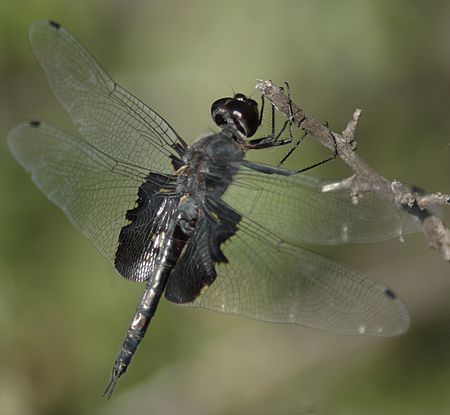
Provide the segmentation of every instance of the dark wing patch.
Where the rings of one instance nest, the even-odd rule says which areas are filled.
[[[168,193],[175,190],[175,179],[152,173],[148,177],[146,182],[139,187],[136,207],[127,211],[126,218],[130,223],[121,229],[118,240],[118,245],[114,262],[115,269],[125,278],[135,281],[143,281],[147,279],[152,271],[158,250],[154,243],[159,233],[164,231],[165,218],[175,210],[177,203],[177,198],[169,198]]]
[[[228,261],[220,246],[233,235],[234,235],[241,217],[222,202],[217,200],[212,201],[209,199],[206,203],[206,213],[199,222],[184,251],[169,279],[165,292],[166,298],[175,303],[187,303],[196,299],[204,287],[211,285],[214,281],[217,274],[215,268],[215,263],[227,263]]]

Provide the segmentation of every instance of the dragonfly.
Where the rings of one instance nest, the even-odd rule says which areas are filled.
[[[252,139],[262,122],[257,102],[241,93],[219,99],[212,104],[211,114],[218,131],[198,139],[189,145],[165,119],[114,81],[71,33],[56,22],[39,19],[29,29],[30,43],[54,93],[79,130],[75,136],[42,121],[24,121],[9,132],[8,141],[11,152],[44,194],[64,211],[71,223],[93,242],[99,251],[124,279],[144,283],[144,290],[117,356],[104,396],[110,398],[118,380],[126,371],[149,326],[162,296],[173,303],[240,315],[271,322],[292,323],[341,334],[362,334],[376,336],[398,336],[408,329],[410,321],[406,307],[391,289],[313,251],[310,246],[380,241],[398,237],[418,229],[410,217],[374,194],[367,193],[357,206],[352,203],[349,191],[321,193],[321,180],[297,171],[247,160],[246,154],[289,143],[274,136]]]

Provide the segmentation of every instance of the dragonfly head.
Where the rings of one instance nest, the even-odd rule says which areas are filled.
[[[252,99],[248,98],[243,94],[238,93],[231,97],[227,97],[216,100],[211,107],[211,115],[214,121],[219,127],[224,128],[230,125],[240,139],[245,139],[254,135],[258,128],[260,121],[257,102]]]

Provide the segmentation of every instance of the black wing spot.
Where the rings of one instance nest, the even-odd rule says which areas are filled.
[[[54,21],[50,20],[49,23],[50,25],[56,29],[60,29],[61,25],[58,23]]]
[[[35,127],[36,128],[40,126],[41,124],[41,122],[37,120],[31,120],[33,121],[29,121],[29,124],[31,127]]]
[[[392,300],[396,300],[397,298],[396,294],[390,289],[388,287],[385,291],[385,295]]]

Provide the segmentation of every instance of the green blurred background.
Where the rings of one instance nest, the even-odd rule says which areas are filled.
[[[61,212],[44,197],[9,154],[4,138],[0,144],[0,415],[39,414],[287,414],[450,414],[450,268],[420,235],[376,245],[348,246],[327,250],[328,254],[394,288],[408,305],[412,319],[411,330],[399,339],[379,339],[338,336],[287,325],[275,325],[199,310],[179,308],[163,300],[148,335],[110,402],[99,399],[142,287],[120,279],[95,250],[66,220]],[[0,138],[21,119],[40,118],[70,129],[70,121],[56,101],[28,45],[27,28],[35,18],[50,18],[63,24],[79,38],[116,80],[164,116],[189,143],[212,127],[208,109],[212,101],[236,90],[252,95],[256,78],[290,81],[293,99],[318,120],[327,121],[334,130],[342,130],[356,106],[364,110],[358,135],[360,155],[387,177],[393,177],[436,191],[450,192],[450,3],[442,1],[263,1],[86,1],[0,1]],[[305,166],[320,159],[325,154],[319,147],[307,142],[288,166]],[[339,178],[349,173],[337,160],[314,172],[324,177]]]

